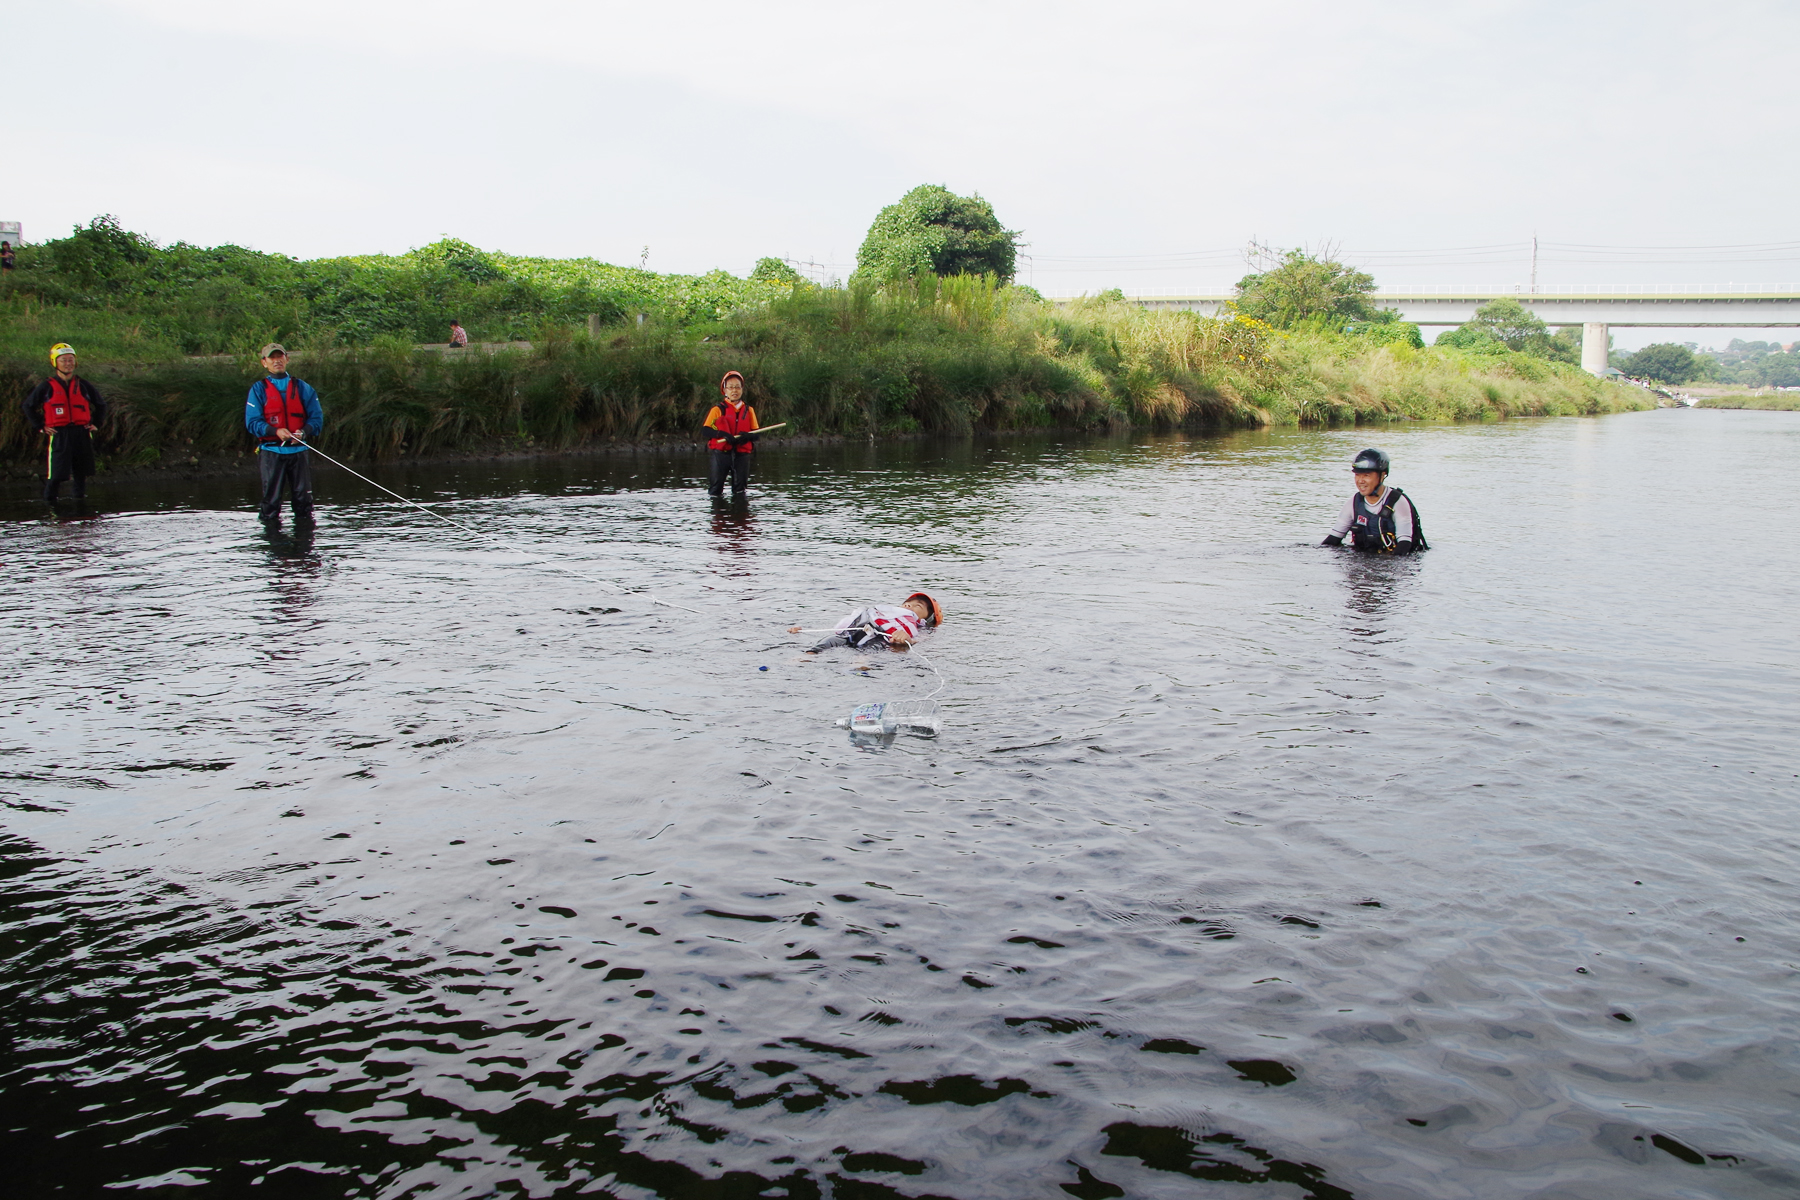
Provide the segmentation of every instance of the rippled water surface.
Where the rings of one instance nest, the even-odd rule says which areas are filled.
[[[766,452],[747,508],[714,510],[697,488],[698,459],[646,456],[384,471],[380,478],[518,546],[481,545],[330,471],[312,546],[263,539],[247,506],[254,483],[94,485],[100,513],[52,522],[18,499],[1,529],[0,817],[0,1108],[14,1195],[1031,1198],[1793,1197],[1800,1194],[1796,868],[1800,415],[1689,411],[1479,426],[1123,440],[1023,439]],[[1349,487],[1346,463],[1373,436],[1391,451],[1437,548],[1411,560],[1370,561],[1315,546]],[[919,654],[800,656],[785,630],[926,587],[950,614]],[[943,736],[858,744],[831,723],[861,702],[928,694],[945,676]]]

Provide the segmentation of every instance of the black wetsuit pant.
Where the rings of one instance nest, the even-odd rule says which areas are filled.
[[[747,487],[751,454],[730,450],[715,450],[710,450],[709,477],[709,494],[715,498],[722,497],[724,484],[728,475],[731,479],[734,495],[742,495]]]
[[[805,653],[818,653],[826,649],[839,646],[848,646],[860,649],[891,645],[890,639],[883,633],[877,631],[874,627],[879,617],[872,609],[864,608],[852,616],[850,626],[843,630],[832,633]]]
[[[95,458],[92,437],[88,429],[77,424],[51,429],[46,459],[45,500],[52,503],[56,502],[61,482],[72,479],[72,491],[75,498],[80,499],[85,497],[87,477],[95,472]]]
[[[262,491],[259,515],[265,526],[279,525],[283,489],[291,496],[296,524],[312,524],[314,505],[309,452],[281,454],[268,451],[258,451]]]

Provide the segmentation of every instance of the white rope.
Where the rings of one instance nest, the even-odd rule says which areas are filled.
[[[442,515],[365,476],[319,450],[310,444],[306,444],[308,450],[343,470],[393,496],[402,502],[477,539],[529,556],[543,557],[541,552],[487,534]],[[553,560],[546,560],[532,565],[558,570],[611,590],[618,594],[632,594],[630,590],[609,581],[597,578]],[[655,604],[703,615],[700,610],[661,599],[653,594],[645,593],[648,599]]]
[[[917,647],[917,643],[912,643],[911,651],[918,654],[939,680],[938,687],[922,699],[931,700],[947,686],[947,679],[924,652]]]

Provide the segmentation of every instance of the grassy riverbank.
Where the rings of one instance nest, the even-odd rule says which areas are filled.
[[[1800,392],[1766,394],[1740,393],[1703,397],[1697,402],[1697,407],[1721,409],[1789,411],[1800,411]]]
[[[606,442],[692,436],[726,368],[742,369],[764,420],[787,422],[789,435],[869,435],[982,428],[1231,426],[1598,413],[1643,407],[1642,394],[1527,355],[1477,356],[1324,335],[1283,335],[1253,322],[1150,312],[1120,303],[1090,302],[1062,310],[980,279],[930,280],[890,289],[800,289],[709,323],[625,325],[599,338],[553,325],[527,350],[445,355],[396,339],[296,354],[296,369],[319,388],[329,407],[327,447],[364,459],[516,448],[554,451]],[[253,358],[108,363],[89,353],[85,365],[116,408],[104,449],[111,466],[154,466],[248,450],[240,411],[248,384],[260,375]],[[17,412],[18,399],[42,370],[15,358],[0,367],[0,453],[12,461],[36,460],[37,446]]]
[[[592,336],[563,309],[538,311],[527,349],[449,354],[417,350],[412,337],[390,332],[351,346],[318,332],[295,342],[295,367],[327,399],[329,451],[363,459],[519,450],[568,450],[616,441],[692,438],[726,368],[742,370],[763,420],[787,422],[789,435],[873,435],[1027,428],[1164,428],[1588,414],[1646,407],[1642,393],[1524,353],[1476,354],[1320,333],[1284,334],[1249,320],[1146,311],[1115,300],[1087,300],[1063,309],[987,278],[925,278],[885,288],[827,288],[773,281],[732,281],[702,302],[669,277],[642,296],[661,299],[641,325],[633,314]],[[189,358],[179,350],[214,346],[210,336],[170,342],[164,324],[186,300],[143,300],[163,317],[141,317],[130,301],[56,302],[40,292],[4,296],[5,340],[0,346],[0,456],[23,469],[41,450],[18,413],[18,400],[44,372],[43,346],[68,339],[83,351],[83,369],[114,402],[102,449],[109,468],[159,468],[249,451],[241,417],[247,385],[260,375],[254,358]],[[228,343],[240,351],[257,340],[237,331]]]

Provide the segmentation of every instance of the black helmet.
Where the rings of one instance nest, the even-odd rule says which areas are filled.
[[[1370,448],[1360,452],[1353,461],[1352,468],[1353,472],[1378,471],[1385,475],[1390,472],[1390,459],[1386,453],[1378,449]]]

